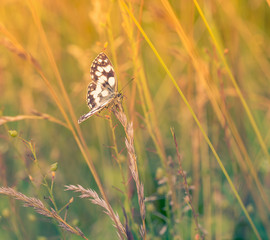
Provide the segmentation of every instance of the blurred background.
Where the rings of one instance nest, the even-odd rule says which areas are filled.
[[[270,90],[269,86],[270,60],[270,17],[269,2],[264,0],[232,1],[169,1],[164,0],[100,1],[41,1],[0,0],[0,185],[12,187],[30,197],[39,198],[48,208],[53,207],[44,180],[51,184],[53,179],[53,195],[59,210],[74,196],[69,208],[59,214],[73,226],[78,226],[88,239],[117,239],[117,234],[112,222],[101,207],[93,204],[89,200],[78,198],[78,194],[64,191],[65,185],[78,184],[101,193],[78,144],[85,139],[86,145],[82,144],[88,160],[93,162],[112,208],[117,212],[123,225],[128,225],[134,239],[140,239],[139,227],[142,223],[140,216],[136,187],[128,169],[128,157],[125,145],[125,131],[108,108],[101,112],[101,117],[94,116],[77,127],[76,119],[89,110],[86,103],[86,90],[90,80],[90,65],[99,52],[105,51],[114,66],[118,82],[118,89],[123,92],[123,108],[134,128],[134,142],[140,180],[144,187],[147,239],[260,239],[268,239],[270,235],[269,222],[270,172],[269,157],[270,135]],[[62,230],[58,224],[28,208],[22,207],[22,203],[0,194],[0,239],[81,239]],[[171,129],[173,128],[177,139],[183,171],[186,175],[186,185],[181,173]],[[192,201],[193,210],[186,199],[185,186],[188,186]],[[35,162],[28,142],[32,143],[37,157]],[[10,137],[9,130],[17,130],[18,137]],[[50,167],[57,162],[59,166],[55,172]],[[200,128],[195,120],[191,108],[200,123]],[[183,102],[183,93],[189,106]],[[208,146],[207,135],[213,148]],[[237,199],[236,194],[241,198],[243,205]]]

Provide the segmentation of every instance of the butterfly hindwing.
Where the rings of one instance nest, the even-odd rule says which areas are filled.
[[[99,112],[100,111],[109,104],[112,100],[111,100],[107,102],[105,102],[101,105],[93,109],[86,114],[82,115],[79,119],[78,122],[79,124],[84,121],[91,117],[93,115]]]
[[[80,117],[78,124],[100,111],[105,107],[109,105],[112,100],[117,96],[117,83],[114,70],[112,65],[110,61],[106,55],[102,52],[96,57],[91,66],[90,73],[92,81],[88,86],[87,93],[87,103],[90,109],[90,112]]]

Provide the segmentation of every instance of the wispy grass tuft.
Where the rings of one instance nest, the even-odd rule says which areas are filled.
[[[94,190],[90,189],[86,189],[79,185],[75,186],[76,185],[68,185],[64,187],[66,187],[66,191],[70,191],[79,192],[80,194],[79,198],[89,198],[92,203],[101,206],[104,210],[104,211],[111,219],[115,224],[114,227],[119,226],[123,235],[126,236],[127,236],[126,231],[121,222],[120,221],[118,213],[114,213],[114,216],[117,216],[114,219],[107,204],[104,200],[105,199],[100,198],[96,192]],[[119,238],[120,239],[121,239],[120,235]]]
[[[36,198],[31,197],[27,197],[27,196],[19,192],[18,192],[11,188],[4,187],[0,187],[0,194],[3,194],[11,197],[24,203],[23,207],[29,207],[33,208],[36,212],[42,215],[50,218],[56,220],[61,228],[73,234],[80,236],[85,239],[87,239],[81,230],[77,227],[73,227],[70,225],[64,220],[63,220],[55,210],[51,208],[50,210],[46,208],[42,201]]]
[[[34,4],[31,0],[29,0],[28,3],[31,11],[33,15],[34,20],[38,28],[39,32],[41,36],[42,42],[45,48],[51,65],[54,71],[63,95],[64,95],[66,101],[65,105],[62,101],[61,102],[59,95],[45,75],[38,62],[32,55],[28,53],[6,29],[3,25],[0,25],[0,32],[8,39],[8,44],[3,43],[8,49],[31,64],[39,74],[44,81],[48,90],[51,94],[56,105],[64,118],[66,123],[84,158],[93,176],[102,195],[104,199],[107,203],[110,210],[113,218],[115,218],[113,211],[110,205],[106,194],[93,162],[89,153],[88,148],[81,131],[79,126],[78,126],[76,117],[69,98],[67,94],[53,55],[50,47],[45,33],[41,23]],[[72,118],[75,129],[73,126],[65,109],[66,102],[67,102],[69,113]],[[119,227],[118,232],[120,236],[122,235]]]
[[[269,152],[270,141],[269,118],[269,77],[270,73],[269,52],[269,1],[251,0],[244,4],[240,1],[171,1],[167,0],[109,1],[68,1],[19,1],[1,0],[0,10],[0,181],[2,186],[13,186],[15,193],[6,187],[0,190],[0,239],[34,239],[42,237],[67,239],[82,236],[92,239],[108,239],[114,236],[123,239],[269,239],[270,196],[268,190],[270,169]],[[82,125],[77,125],[77,117],[88,107],[85,103],[85,90],[91,79],[89,72],[92,60],[100,51],[105,51],[113,64],[119,92],[124,94],[123,102],[116,102],[109,117],[104,118],[92,117]],[[78,206],[69,208],[73,198],[67,203],[61,204],[63,197],[58,186],[66,186],[91,201],[81,201]],[[36,219],[35,214],[18,211],[16,198],[53,222],[54,227]],[[92,209],[99,205],[100,214],[93,214]],[[107,115],[108,109],[104,108],[98,115]],[[70,216],[76,216],[71,223],[66,223]],[[78,236],[66,236],[68,232],[75,232]],[[173,127],[174,144],[170,132],[170,126]],[[92,185],[87,189],[80,186],[89,186],[89,179]],[[82,232],[74,226],[80,226]]]
[[[127,117],[124,112],[122,106],[121,101],[119,98],[112,110],[116,117],[122,125],[124,129],[126,136],[125,142],[129,158],[129,168],[136,185],[137,192],[141,218],[142,222],[142,225],[140,229],[140,233],[143,239],[147,239],[146,238],[145,211],[144,192],[144,187],[142,183],[140,182],[138,169],[137,164],[137,160],[134,147],[134,135],[133,126],[132,122],[128,124]]]

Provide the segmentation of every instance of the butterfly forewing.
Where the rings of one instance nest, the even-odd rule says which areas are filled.
[[[102,83],[109,84],[109,87],[113,88],[115,91],[117,87],[116,84],[115,75],[113,67],[108,57],[102,52],[96,57],[91,66],[90,73],[92,81],[98,83]]]
[[[80,117],[77,123],[80,123],[93,115],[101,110],[105,107],[114,99],[117,94],[117,82],[115,77],[115,73],[112,65],[105,53],[100,53],[93,62],[91,66],[90,73],[92,81],[88,86],[87,95],[87,103],[90,109],[90,112]]]

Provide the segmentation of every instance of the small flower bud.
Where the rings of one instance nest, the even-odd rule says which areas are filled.
[[[8,131],[10,136],[15,138],[16,136],[17,138],[18,132],[15,130],[10,130]]]
[[[30,181],[32,182],[33,181],[33,177],[30,175],[28,175]]]
[[[73,218],[72,224],[73,226],[77,226],[79,223],[79,221],[76,217],[74,220]]]
[[[190,203],[190,199],[189,196],[185,196],[184,199],[184,200],[188,205]]]
[[[153,203],[150,203],[146,205],[146,211],[149,212],[154,212],[155,211],[155,207]]]
[[[199,234],[198,233],[196,234],[194,239],[196,240],[200,240],[201,238]]]
[[[56,162],[52,164],[50,170],[50,171],[55,172],[56,171],[58,167],[58,163]]]
[[[10,212],[8,208],[4,208],[2,211],[2,216],[5,218],[9,218],[10,214]]]
[[[163,186],[159,186],[157,190],[157,193],[160,195],[165,195],[167,192],[167,188],[164,184]]]
[[[29,220],[33,222],[36,221],[36,216],[33,214],[28,214],[28,216],[27,216]]]
[[[190,186],[192,183],[192,179],[193,178],[189,177],[187,179],[187,184]]]
[[[156,174],[156,180],[159,180],[163,178],[164,176],[164,170],[163,169],[159,167],[158,169],[157,167]]]

